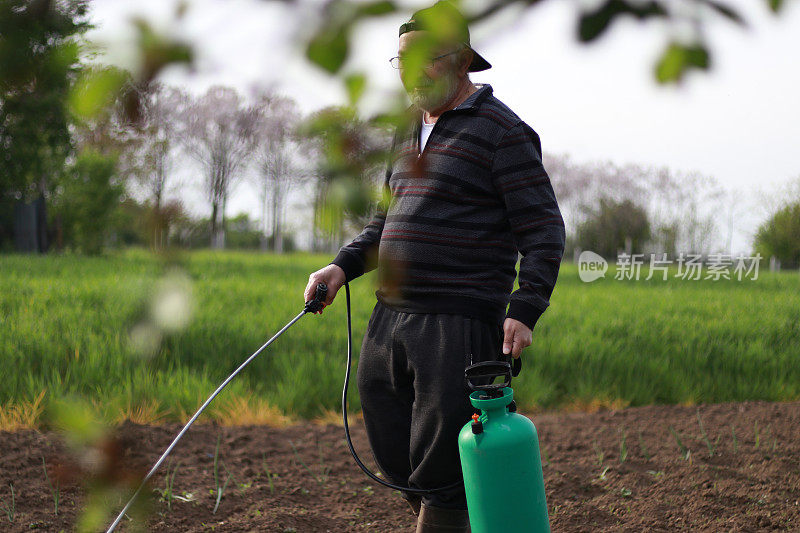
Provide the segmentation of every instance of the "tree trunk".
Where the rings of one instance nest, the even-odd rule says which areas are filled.
[[[277,253],[282,253],[282,237],[280,231],[279,195],[279,187],[277,182],[276,182],[273,189],[272,214],[272,224],[273,250]]]
[[[282,230],[280,217],[278,217],[276,222],[275,235],[275,251],[280,254],[284,252]]]
[[[161,189],[156,189],[154,196],[154,204],[152,216],[153,245],[153,249],[157,251],[163,249],[163,221],[161,209]]]
[[[263,184],[261,199],[262,214],[261,219],[260,249],[266,252],[269,248],[269,240],[267,236],[268,227],[267,216],[267,210],[268,196],[266,179]]]
[[[217,249],[217,223],[218,209],[218,205],[215,201],[212,205],[212,211],[210,221],[210,245],[212,249]]]
[[[221,215],[221,224],[219,230],[219,249],[225,249],[226,225],[226,212],[227,196],[222,198]]]
[[[38,203],[37,216],[37,224],[39,247],[39,253],[46,253],[49,248],[47,217],[47,201],[48,181],[46,176],[41,176],[39,183],[39,197],[35,203]]]

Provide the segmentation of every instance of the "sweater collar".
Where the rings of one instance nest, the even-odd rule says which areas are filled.
[[[472,94],[460,104],[452,110],[476,110],[480,105],[493,91],[493,90],[490,84],[477,83],[475,84],[478,88],[477,91]]]
[[[476,83],[478,90],[465,99],[464,101],[453,109],[443,113],[471,111],[478,109],[483,102],[487,98],[492,94],[493,90],[491,85],[487,83]],[[412,118],[408,132],[413,136],[418,138],[420,133],[423,111],[414,104],[412,104],[406,110]]]
[[[493,90],[491,85],[487,83],[477,83],[475,84],[478,88],[477,91],[473,93],[460,104],[451,110],[444,112],[455,111],[476,110],[487,97],[492,94]],[[421,119],[423,111],[414,104],[412,104],[407,108],[407,112]]]

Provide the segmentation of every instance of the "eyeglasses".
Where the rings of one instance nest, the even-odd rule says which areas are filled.
[[[403,67],[407,60],[407,59],[401,56],[394,56],[389,61],[392,67],[396,69],[399,69]],[[456,53],[460,52],[462,50],[456,50],[439,56],[431,57],[428,61],[428,66],[433,67],[436,61],[437,60]]]

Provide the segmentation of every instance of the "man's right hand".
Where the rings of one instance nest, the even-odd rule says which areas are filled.
[[[342,268],[336,265],[331,264],[309,275],[309,281],[304,293],[304,303],[314,299],[317,284],[322,283],[326,283],[328,290],[326,299],[323,303],[322,309],[317,313],[321,314],[325,306],[330,305],[333,301],[338,291],[345,282],[346,278],[345,274]]]

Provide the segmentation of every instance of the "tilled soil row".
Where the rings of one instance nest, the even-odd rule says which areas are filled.
[[[800,531],[800,403],[751,402],[690,407],[653,406],[587,414],[543,413],[531,415],[539,431],[552,531]],[[284,428],[197,426],[188,432],[168,463],[173,474],[171,505],[163,494],[167,485],[165,464],[146,493],[152,494],[152,505],[144,530],[158,532],[220,532],[413,531],[414,519],[403,500],[396,494],[373,483],[362,475],[349,456],[341,427],[303,423]],[[73,531],[87,503],[96,502],[104,487],[132,483],[148,469],[179,430],[179,425],[149,426],[125,423],[99,449],[77,450],[56,433],[30,431],[0,432],[0,531]],[[353,440],[365,459],[370,457],[362,425],[353,423]],[[127,518],[117,531],[133,531],[135,523]],[[215,513],[217,491],[227,481]],[[215,451],[219,441],[216,483],[214,476]],[[11,484],[14,488],[14,505],[11,501]]]

